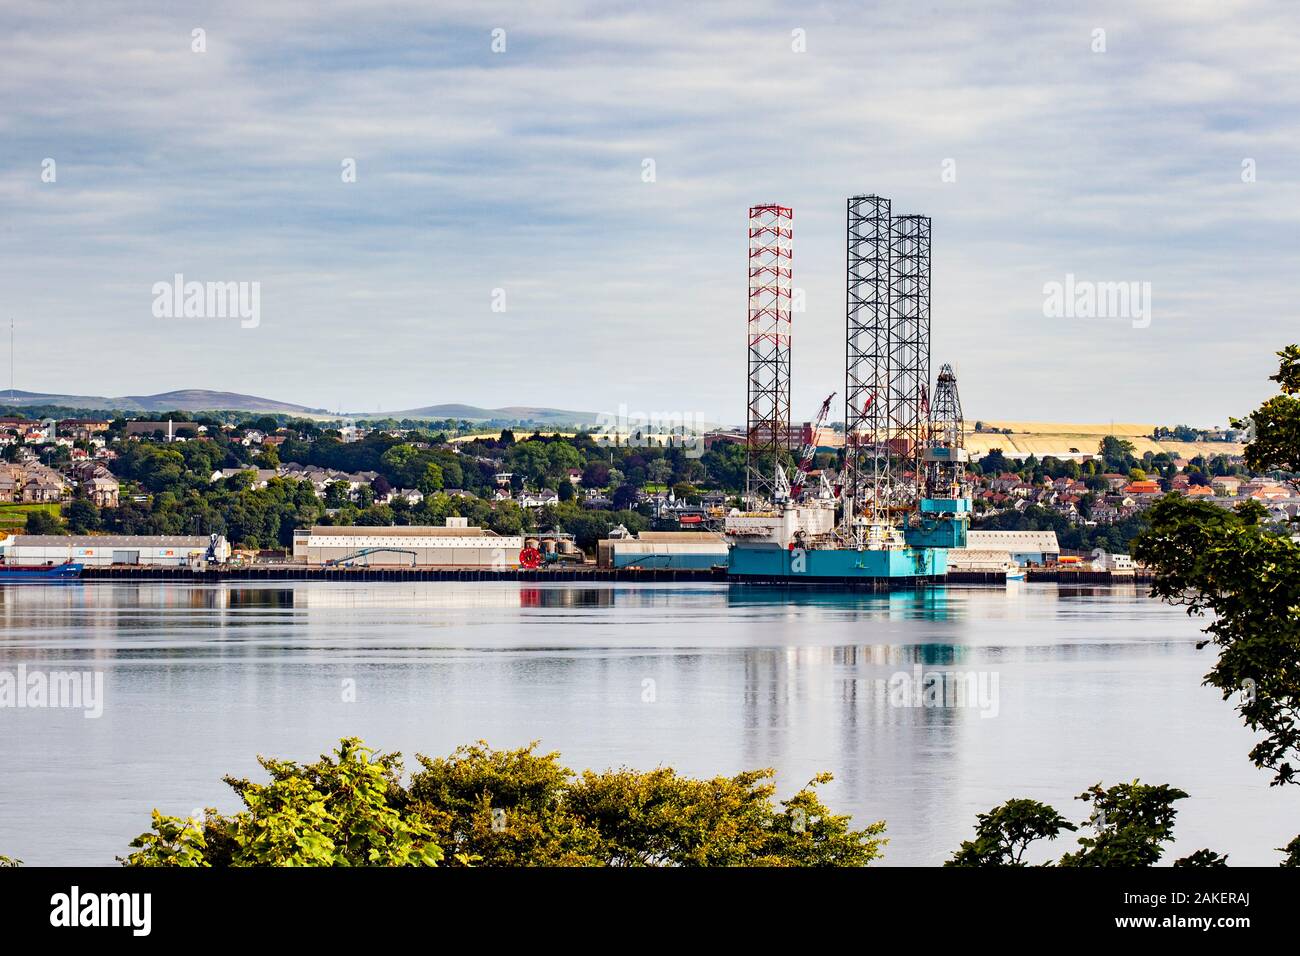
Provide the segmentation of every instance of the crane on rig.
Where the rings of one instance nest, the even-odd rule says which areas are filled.
[[[797,474],[791,489],[791,495],[796,498],[800,496],[805,486],[808,474],[811,470],[818,446],[817,439],[828,418],[832,401],[836,393],[832,392],[824,401],[813,423],[811,433],[802,449],[800,458],[797,464]]]

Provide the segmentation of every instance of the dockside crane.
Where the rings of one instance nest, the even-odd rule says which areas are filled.
[[[807,442],[803,446],[797,466],[797,474],[791,490],[792,497],[798,498],[802,493],[806,485],[808,475],[812,468],[817,448],[817,438],[829,415],[832,401],[836,393],[832,392],[824,401],[817,415],[812,427],[812,431]]]

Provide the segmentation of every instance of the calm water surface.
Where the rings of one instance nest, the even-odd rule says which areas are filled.
[[[953,588],[888,596],[779,594],[715,586],[531,586],[515,584],[353,584],[308,582],[270,585],[102,584],[0,587],[0,670],[90,668],[104,672],[104,712],[97,720],[72,710],[0,709],[0,851],[30,864],[110,864],[148,824],[151,807],[182,816],[208,804],[230,811],[238,806],[221,775],[257,775],[256,753],[310,759],[347,734],[389,750],[441,754],[476,738],[508,748],[538,740],[573,768],[668,765],[697,776],[774,766],[782,797],[823,769],[836,775],[824,791],[828,805],[861,821],[888,821],[887,864],[938,864],[970,833],[975,814],[1015,795],[1045,800],[1077,820],[1087,815],[1074,796],[1098,780],[1168,782],[1193,795],[1180,805],[1178,853],[1208,845],[1240,864],[1276,865],[1278,848],[1300,831],[1293,796],[1274,790],[1245,757],[1252,739],[1216,692],[1199,684],[1213,653],[1194,648],[1200,623],[1129,588],[1084,589],[1015,584],[1008,590]],[[963,674],[985,693],[965,706],[899,706],[901,677]],[[355,681],[355,701],[344,700],[346,681]]]

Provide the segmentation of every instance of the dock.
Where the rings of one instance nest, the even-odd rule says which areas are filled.
[[[80,578],[89,581],[168,581],[202,583],[277,581],[404,582],[501,582],[598,584],[627,583],[720,584],[728,582],[725,569],[655,568],[650,569],[582,567],[495,570],[478,568],[384,567],[322,567],[282,564],[227,566],[196,569],[178,567],[116,566],[85,567]],[[1149,584],[1151,579],[1149,572],[1120,572],[1030,568],[1025,574],[1028,581],[1074,585]],[[1005,586],[1005,574],[997,571],[950,571],[943,577],[928,583],[932,586],[946,584]]]

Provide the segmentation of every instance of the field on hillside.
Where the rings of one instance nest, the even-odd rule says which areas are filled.
[[[21,532],[25,526],[27,514],[34,511],[45,511],[57,518],[60,514],[60,506],[56,504],[0,504],[0,532]]]
[[[1241,455],[1244,449],[1243,443],[1221,442],[1186,442],[1167,440],[1156,441],[1149,437],[1156,427],[1151,424],[1129,423],[1099,424],[983,420],[986,429],[1010,428],[1010,435],[973,431],[973,422],[969,422],[965,441],[967,449],[974,455],[981,455],[997,447],[1008,457],[1023,458],[1033,454],[1039,457],[1072,453],[1095,453],[1104,437],[1113,435],[1131,442],[1138,457],[1149,451],[1156,455],[1162,452],[1189,459],[1198,455]]]

